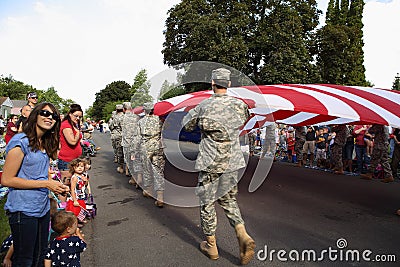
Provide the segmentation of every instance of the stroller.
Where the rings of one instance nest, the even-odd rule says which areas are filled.
[[[82,149],[82,154],[86,157],[94,157],[96,154],[96,149],[95,149],[93,144],[91,143],[86,139],[82,139],[81,143]]]

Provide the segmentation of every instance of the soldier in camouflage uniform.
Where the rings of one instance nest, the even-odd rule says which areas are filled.
[[[111,142],[113,150],[114,156],[114,163],[117,163],[118,162],[117,157],[117,151],[115,146],[115,142],[114,144],[112,137],[111,140]],[[110,126],[112,122],[115,117],[116,113],[116,111],[112,111],[112,114],[108,122],[108,126]],[[111,129],[110,132],[111,134]]]
[[[384,176],[385,178],[381,181],[386,183],[394,181],[391,168],[389,164],[388,156],[388,152],[389,142],[388,143],[389,136],[388,127],[383,125],[375,124],[368,129],[368,132],[374,136],[374,142],[369,169],[367,174],[361,174],[362,178],[367,179],[372,179],[372,174],[376,168],[379,163],[382,165],[384,172]]]
[[[303,148],[306,138],[306,128],[303,126],[297,126],[299,127],[294,127],[295,131],[295,145],[294,149],[296,154],[297,162],[297,166],[300,167],[302,166],[303,160],[302,162],[303,156]]]
[[[139,116],[134,113],[131,106],[131,102],[124,102],[123,104],[124,114],[122,122],[122,140],[121,144],[123,148],[123,153],[126,166],[126,172],[129,177],[129,173],[131,177],[129,181],[130,184],[135,185],[137,189],[141,183],[143,170],[140,160],[140,156],[139,145],[141,137],[139,131],[138,124]]]
[[[109,126],[111,133],[111,139],[113,147],[115,147],[118,166],[117,168],[117,172],[122,173],[124,172],[124,164],[123,149],[121,144],[122,140],[122,120],[124,116],[123,109],[123,105],[121,104],[117,104],[116,107],[116,114],[111,123]]]
[[[141,137],[141,142],[142,154],[144,155],[143,162],[143,194],[146,198],[151,196],[150,187],[153,185],[157,195],[155,205],[159,207],[163,207],[163,195],[165,184],[164,175],[165,157],[162,144],[161,137],[162,122],[159,117],[153,114],[154,103],[145,103],[143,106],[146,116],[139,120],[138,124]]]
[[[274,123],[272,123],[268,125],[264,127],[266,127],[265,134],[264,143],[262,146],[262,152],[260,158],[263,158],[265,155],[270,156],[275,156],[276,148],[276,141],[275,134],[276,124]]]
[[[332,128],[332,133],[331,137],[334,138],[334,142],[331,146],[331,159],[332,167],[336,174],[344,174],[343,165],[343,148],[346,142],[349,132],[347,126],[342,124],[343,125],[334,125]]]
[[[239,169],[245,167],[245,163],[239,140],[239,128],[245,123],[249,116],[247,105],[243,102],[226,94],[227,89],[230,85],[230,70],[221,68],[212,71],[212,86],[214,93],[210,98],[203,101],[186,115],[183,120],[186,131],[192,131],[199,125],[202,136],[199,148],[199,153],[196,161],[195,168],[200,171],[196,193],[200,199],[200,211],[201,225],[207,240],[200,243],[200,250],[212,259],[219,259],[215,235],[217,224],[217,218],[214,203],[218,202],[224,210],[231,226],[235,228],[239,243],[241,263],[246,265],[254,255],[255,241],[247,234],[236,198]]]
[[[254,156],[255,148],[256,134],[254,132],[250,131],[248,134],[249,151],[249,156]]]

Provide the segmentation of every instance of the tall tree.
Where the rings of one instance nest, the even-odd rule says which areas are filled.
[[[10,75],[6,77],[2,75],[0,77],[0,96],[8,96],[10,99],[15,100],[25,100],[27,92],[37,92],[39,91],[35,89],[30,85],[28,85],[20,81],[15,80],[12,75]]]
[[[40,102],[49,102],[53,104],[60,112],[64,114],[68,113],[69,109],[69,106],[74,103],[74,101],[70,99],[64,99],[60,97],[54,87],[51,87],[46,90],[40,91],[38,93],[38,97]]]
[[[359,85],[363,86],[367,85],[365,74],[364,57],[363,45],[364,47],[363,36],[363,22],[362,22],[364,6],[365,5],[363,0],[352,0],[349,8],[347,20],[347,25],[349,28],[349,39],[350,45],[349,50],[347,54],[347,63],[348,67],[347,74],[347,85]]]
[[[317,36],[318,49],[317,66],[319,67],[322,78],[322,82],[335,84],[367,86],[371,84],[366,79],[365,74],[363,44],[363,30],[362,16],[364,5],[363,0],[330,0],[328,7],[326,21],[326,25],[319,30]]]
[[[151,87],[151,83],[147,80],[147,71],[143,69],[143,70],[139,71],[137,75],[135,76],[133,85],[132,86],[131,93],[133,93],[130,98],[131,103],[132,107],[141,106],[145,103],[147,102],[151,102],[153,99],[151,95],[149,93]]]
[[[95,101],[93,104],[92,114],[93,118],[97,120],[104,119],[103,113],[103,109],[107,103],[112,102],[116,102],[121,103],[125,101],[129,101],[130,99],[131,86],[127,82],[123,81],[114,81],[106,86],[106,87],[96,94]]]
[[[313,32],[318,24],[319,11],[315,0],[291,0],[285,1],[267,0],[245,0],[241,1],[233,0],[226,1],[208,0],[185,0],[171,9],[166,24],[165,39],[163,53],[165,63],[171,66],[193,61],[209,61],[221,63],[232,67],[252,78],[258,83],[301,82],[318,79],[316,69],[312,63],[314,55],[311,51]],[[204,80],[200,76],[199,81]]]
[[[398,72],[393,83],[392,88],[394,90],[398,90],[399,92],[400,88],[400,76]]]

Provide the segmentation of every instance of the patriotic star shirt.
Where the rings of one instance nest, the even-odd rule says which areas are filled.
[[[52,260],[52,266],[76,267],[80,267],[80,253],[86,250],[86,243],[81,239],[77,236],[65,236],[63,237],[58,237],[51,241],[49,247],[46,252],[45,259]]]

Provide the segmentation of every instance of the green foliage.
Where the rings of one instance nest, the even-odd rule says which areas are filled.
[[[208,61],[221,63],[233,67],[251,78],[258,84],[315,81],[320,80],[313,61],[312,37],[318,23],[319,11],[315,0],[264,1],[258,0],[237,1],[195,0],[184,0],[168,12],[168,17],[166,23],[165,40],[163,47],[164,63],[171,66],[194,61]],[[203,90],[210,85],[200,83],[195,86],[197,90]],[[185,83],[186,91],[193,91]]]
[[[400,88],[400,77],[398,72],[393,83],[392,88],[394,90],[398,90],[399,92]]]
[[[69,99],[64,99],[60,97],[54,87],[51,87],[46,90],[40,91],[38,91],[38,102],[49,102],[55,105],[55,106],[62,114],[66,114],[68,113],[70,108],[69,108],[71,104],[75,103],[73,100]]]
[[[160,91],[159,100],[163,100],[177,96],[182,95],[187,93],[184,87],[180,85],[175,85],[177,84],[169,83],[166,79],[163,83]]]
[[[147,79],[147,71],[143,69],[142,70],[138,72],[134,79],[134,83],[133,83],[131,92],[132,92],[130,100],[133,108],[137,106],[141,106],[145,103],[148,102],[152,102],[153,100],[149,93],[151,85],[151,84]]]
[[[362,16],[364,5],[364,1],[360,0],[341,0],[330,0],[327,13],[326,25],[318,31],[318,47],[319,51],[317,60],[317,64],[322,77],[322,82],[335,84],[369,86],[370,82],[366,81],[364,64],[363,39],[363,30]]]
[[[0,200],[0,214],[1,212],[0,221],[0,242],[2,242],[5,238],[9,236],[11,232],[9,225],[7,216],[5,215],[4,206],[7,198],[6,197]]]
[[[119,101],[113,101],[115,102],[110,102],[106,103],[103,109],[103,112],[102,117],[106,123],[107,122],[108,122],[111,117],[112,113],[112,112],[116,110],[116,105],[122,103]]]
[[[103,110],[106,105],[111,102],[118,102],[119,105],[126,101],[130,101],[131,90],[131,86],[127,82],[123,81],[114,81],[106,86],[106,87],[96,94],[95,102],[93,103],[93,107],[91,113],[91,117],[96,120],[104,119],[106,118],[105,113]],[[115,110],[115,106],[114,104],[113,110]]]
[[[34,89],[31,85],[27,85],[22,82],[15,80],[10,74],[8,77],[4,77],[2,74],[0,77],[0,96],[8,96],[10,99],[15,100],[25,100],[26,98],[26,94],[29,92],[38,92],[38,90]]]

